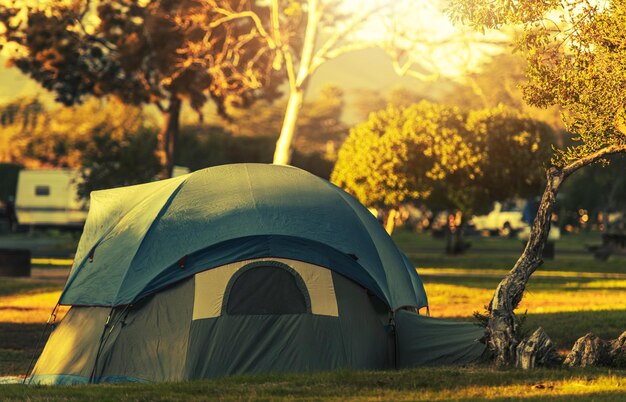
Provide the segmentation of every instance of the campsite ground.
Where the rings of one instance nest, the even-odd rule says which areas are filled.
[[[484,366],[459,368],[452,367],[376,372],[340,372],[309,375],[278,375],[234,378],[177,384],[96,386],[86,387],[29,387],[0,385],[0,400],[201,400],[209,398],[224,399],[324,399],[345,400],[350,398],[384,400],[507,400],[521,398],[532,400],[626,400],[626,371],[602,369],[545,369],[526,372],[518,370],[497,370]],[[597,232],[565,236],[556,245],[556,259],[547,261],[532,279],[527,293],[518,313],[526,311],[525,330],[530,331],[542,325],[563,352],[578,338],[590,330],[603,338],[613,338],[626,329],[626,256],[612,256],[607,262],[598,262],[584,249],[585,244],[601,242]],[[433,316],[472,320],[473,313],[486,304],[499,280],[513,264],[521,251],[521,243],[514,239],[471,237],[472,247],[464,256],[443,255],[444,241],[426,235],[399,231],[394,238],[415,264],[425,284]],[[0,238],[0,246],[32,245],[37,264],[30,279],[1,279],[0,284],[0,375],[20,375],[26,371],[47,318],[59,294],[68,267],[48,264],[59,260],[46,261],[43,257],[70,257],[76,241],[72,236],[61,234],[41,235]]]

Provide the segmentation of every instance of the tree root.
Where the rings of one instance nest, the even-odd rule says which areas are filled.
[[[516,350],[516,366],[525,369],[527,369],[539,366],[548,366],[556,364],[559,361],[555,346],[545,332],[542,327],[539,327],[531,336],[522,340],[519,344]]]
[[[578,339],[563,364],[570,367],[604,366],[619,367],[626,367],[626,330],[616,339],[610,341],[606,341],[590,333]]]
[[[608,341],[604,340],[590,333],[578,339],[563,362],[563,366],[575,367],[603,366],[621,368],[626,368],[626,330],[618,338]],[[520,341],[516,349],[516,366],[524,369],[528,369],[543,366],[557,365],[560,361],[553,343],[540,326],[531,336]]]

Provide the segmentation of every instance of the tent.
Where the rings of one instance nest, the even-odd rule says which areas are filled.
[[[305,372],[339,369],[380,369],[442,363],[466,363],[478,359],[486,347],[477,340],[483,336],[482,327],[432,318],[418,313],[429,305],[421,280],[406,256],[399,250],[372,214],[350,195],[330,183],[298,168],[258,164],[237,164],[209,168],[168,180],[92,193],[89,212],[74,263],[58,304],[72,306],[52,333],[28,380],[34,384],[61,384],[130,381],[148,382],[189,380],[247,373],[278,372]]]

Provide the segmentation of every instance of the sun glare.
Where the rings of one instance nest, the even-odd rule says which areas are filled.
[[[343,0],[339,12],[355,15],[366,10],[375,10],[373,16],[354,34],[358,39],[367,41],[389,43],[407,50],[407,55],[417,60],[426,60],[429,65],[441,75],[451,78],[458,78],[468,73],[478,70],[488,57],[502,51],[500,46],[494,46],[493,43],[509,41],[508,34],[501,32],[489,32],[485,34],[472,31],[466,27],[455,26],[443,11],[443,1],[424,1],[398,0],[391,3],[383,0]]]

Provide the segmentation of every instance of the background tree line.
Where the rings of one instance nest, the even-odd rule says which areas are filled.
[[[0,107],[0,163],[17,165],[28,168],[69,168],[81,171],[82,180],[79,184],[79,195],[87,200],[92,190],[130,185],[155,180],[161,171],[160,161],[155,151],[158,147],[159,126],[157,117],[138,106],[128,106],[114,97],[107,100],[91,98],[83,104],[70,107],[47,107],[37,98],[17,100]],[[276,139],[271,134],[271,125],[280,123],[280,119],[265,119],[266,114],[257,115],[258,109],[250,109],[247,117],[240,111],[241,123],[237,125],[232,120],[220,120],[221,125],[210,125],[199,122],[181,125],[179,143],[174,159],[174,163],[195,170],[220,164],[246,162],[271,163]],[[341,95],[337,104],[327,103],[326,97],[312,103],[301,126],[304,133],[314,133],[304,144],[294,155],[294,165],[326,178],[330,177],[333,162],[326,152],[328,140],[336,146],[344,135],[338,120],[341,110]],[[269,126],[267,132],[259,131],[261,121]],[[279,109],[268,107],[267,114]]]

